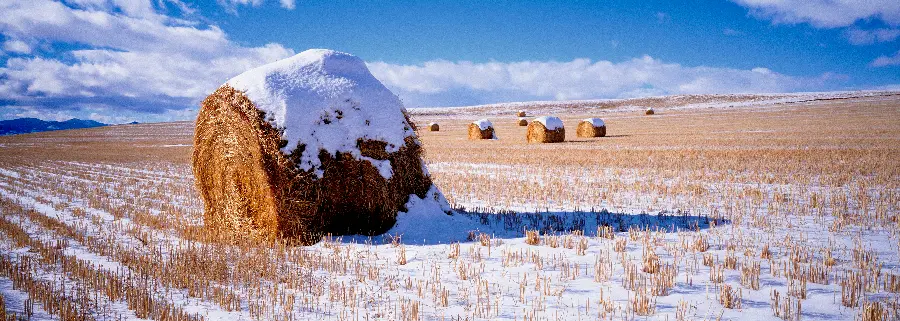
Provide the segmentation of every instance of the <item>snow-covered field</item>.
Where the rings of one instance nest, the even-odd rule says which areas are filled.
[[[388,235],[331,237],[311,247],[251,243],[211,233],[202,226],[202,206],[194,188],[190,165],[191,123],[149,124],[0,137],[0,290],[6,313],[38,319],[293,320],[577,320],[610,319],[693,320],[731,319],[736,320],[888,320],[897,318],[900,278],[900,99],[888,93],[832,93],[772,96],[662,97],[603,110],[577,103],[511,104],[441,112],[412,111],[416,123],[439,122],[441,132],[420,132],[430,173],[456,210],[455,216],[437,221],[410,213]],[[564,144],[527,144],[514,114],[520,108],[537,117],[553,111],[572,132]],[[594,139],[574,138],[574,125],[588,114],[604,118],[608,137]],[[500,140],[467,141],[465,127],[475,119],[489,117]],[[645,107],[653,107],[658,115],[642,116]],[[664,101],[690,101],[666,106]]]
[[[839,91],[833,92],[788,93],[784,94],[708,94],[664,96],[621,99],[581,100],[567,101],[541,101],[502,103],[461,107],[444,107],[410,108],[409,112],[414,115],[425,116],[474,115],[510,115],[520,110],[527,110],[534,114],[551,114],[579,112],[604,113],[644,110],[648,108],[663,108],[668,110],[705,109],[713,108],[724,109],[770,107],[775,105],[798,104],[819,104],[837,100],[850,100],[858,102],[864,100],[896,100],[900,93],[896,91]]]

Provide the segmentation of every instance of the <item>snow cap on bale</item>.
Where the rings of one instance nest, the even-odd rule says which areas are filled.
[[[491,139],[497,139],[492,123],[487,119],[480,119],[469,124],[468,129],[468,137],[470,140]]]
[[[299,147],[304,147],[296,166],[304,170],[313,170],[321,178],[319,151],[323,150],[332,155],[342,152],[349,153],[356,159],[371,161],[387,179],[391,177],[390,164],[385,161],[362,157],[356,143],[359,139],[386,142],[385,152],[392,153],[398,151],[407,137],[416,137],[413,128],[404,116],[405,110],[399,98],[391,92],[369,72],[363,60],[350,54],[324,49],[311,49],[289,58],[247,71],[229,80],[228,85],[244,93],[256,106],[258,110],[265,112],[267,119],[274,127],[283,129],[283,138],[287,143],[281,150],[286,153],[291,153]]]
[[[203,101],[197,120],[194,142],[193,169],[205,208],[205,223],[214,228],[271,239],[278,236],[295,238],[305,244],[316,243],[323,234],[381,234],[395,226],[399,217],[440,217],[452,213],[447,202],[432,182],[421,157],[421,148],[412,123],[398,98],[373,77],[361,59],[348,54],[329,50],[314,49],[283,60],[250,70],[230,80]]]
[[[565,140],[565,130],[562,120],[557,117],[551,116],[543,116],[535,119],[529,124],[528,123],[526,140],[530,143],[534,142],[539,143],[550,143],[561,142]]]
[[[578,137],[604,137],[606,134],[606,128],[605,124],[603,120],[599,118],[588,118],[581,121],[576,129],[576,133]]]
[[[540,122],[546,129],[551,131],[559,129],[564,127],[563,122],[558,117],[550,116],[542,116],[533,120],[536,122]]]

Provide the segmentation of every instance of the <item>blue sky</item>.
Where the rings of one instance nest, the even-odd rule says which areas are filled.
[[[367,61],[372,73],[402,98],[408,107],[466,105],[510,101],[610,98],[696,93],[781,92],[900,88],[900,2],[883,0],[859,1],[836,0],[634,1],[457,1],[435,2],[407,1],[358,1],[236,0],[201,1],[167,0],[0,0],[0,118],[35,117],[47,119],[86,118],[109,122],[181,120],[194,118],[199,101],[223,82],[241,71],[312,48],[327,48],[353,53]]]

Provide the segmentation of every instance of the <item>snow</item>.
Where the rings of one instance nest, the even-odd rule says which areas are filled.
[[[387,142],[386,152],[397,152],[405,143],[405,138],[415,134],[403,115],[404,108],[399,98],[390,91],[370,73],[362,59],[346,53],[323,49],[311,49],[288,58],[247,71],[227,81],[227,85],[244,92],[258,109],[265,112],[267,120],[275,127],[284,129],[283,138],[288,141],[282,152],[291,153],[301,144],[306,144],[297,166],[304,170],[314,170],[320,178],[323,172],[320,168],[319,151],[323,150],[333,155],[339,152],[348,153],[358,159],[362,159],[356,142],[361,139]],[[367,159],[384,175],[383,168],[391,166],[388,160]]]
[[[625,270],[620,257],[638,265],[644,246],[639,242],[629,242],[623,253],[612,252],[614,241],[591,236],[602,221],[617,225],[619,231],[639,226],[659,227],[661,243],[678,244],[680,232],[672,232],[677,228],[682,229],[698,217],[614,212],[579,212],[569,205],[557,210],[532,209],[530,213],[511,207],[525,217],[553,216],[563,219],[564,227],[581,218],[588,236],[586,255],[577,255],[572,248],[526,245],[521,228],[536,228],[551,220],[522,220],[510,230],[492,214],[487,225],[479,221],[479,205],[470,200],[459,204],[474,210],[453,215],[432,215],[449,209],[437,187],[432,187],[424,197],[411,196],[406,206],[409,210],[398,214],[398,223],[387,233],[401,237],[408,263],[404,265],[393,263],[399,249],[389,244],[364,243],[365,238],[345,238],[338,249],[348,257],[376,257],[380,278],[418,281],[435,280],[446,287],[450,294],[449,307],[439,307],[426,300],[421,301],[422,319],[430,320],[453,315],[471,315],[471,305],[482,300],[475,289],[483,282],[491,284],[488,293],[496,311],[481,319],[515,320],[534,307],[532,302],[541,302],[545,315],[561,320],[593,319],[597,314],[596,302],[602,296],[623,309],[634,292],[624,287]],[[678,270],[676,284],[669,295],[655,297],[658,312],[641,320],[673,320],[679,301],[689,302],[688,319],[746,319],[779,321],[771,312],[769,296],[773,288],[785,295],[786,278],[771,276],[772,265],[763,261],[759,290],[742,289],[742,310],[723,309],[716,301],[716,286],[706,278],[711,268],[697,264],[694,271]],[[70,226],[88,226],[103,233],[113,233],[125,218],[107,221],[108,215],[86,203],[53,190],[17,187],[6,175],[0,181],[1,196]],[[827,231],[830,221],[820,222],[818,218],[788,216],[794,226],[777,226],[762,242],[776,242],[790,235],[802,235],[810,245],[835,242],[841,247],[852,248],[854,243],[883,244],[874,248],[887,269],[897,269],[896,241],[886,230],[874,231],[854,230],[839,234]],[[825,284],[808,283],[808,298],[803,301],[803,320],[851,320],[860,310],[839,307],[840,283]],[[208,320],[252,319],[247,304],[230,313],[212,301],[190,295],[188,291],[156,284],[160,297],[167,297],[186,312],[199,314]],[[546,180],[531,168],[504,164],[447,162],[430,164],[430,168],[438,173],[457,171],[472,173],[475,179],[486,179],[498,172],[510,172],[532,182]],[[379,281],[367,283],[357,282],[340,273],[316,270],[324,284],[357,284],[356,291],[380,294],[379,299],[391,302],[418,297],[415,290],[378,288]],[[156,173],[159,181],[175,180],[179,172],[84,164],[77,172],[93,175],[101,168],[104,175],[117,181],[138,173]],[[89,252],[86,246],[70,239],[65,254],[93,264],[105,271],[121,269],[111,257]],[[740,224],[726,224],[714,227],[702,224],[698,227],[708,234],[741,237],[759,230]],[[11,311],[20,311],[27,294],[11,288],[9,280],[0,278],[0,288]],[[448,258],[450,243],[465,240],[470,230],[491,235],[491,247],[476,242],[461,242],[458,258]],[[296,319],[338,319],[342,303],[336,300],[330,313],[294,308]],[[376,315],[377,304],[354,306],[364,313],[359,319],[402,319],[395,314]],[[609,281],[595,282],[590,268],[598,261],[609,263]],[[87,217],[75,217],[67,210],[56,210],[51,205],[61,202],[86,209]],[[740,270],[724,270],[725,283],[739,289]],[[22,179],[57,177],[43,172],[16,168]],[[41,278],[63,281],[73,286],[72,279],[52,271],[40,271]],[[715,243],[706,253],[718,257],[725,257],[730,252],[723,244]],[[128,319],[133,315],[126,305],[114,302],[110,309]],[[335,246],[322,243],[303,249],[314,252],[333,253]],[[39,225],[25,219],[18,222],[30,234],[40,233]],[[658,253],[665,264],[680,260],[667,251],[657,248]],[[476,271],[471,280],[461,280],[458,271],[470,267]],[[527,260],[508,260],[517,252],[537,259],[540,264]],[[542,294],[535,287],[538,277],[551,294]],[[850,251],[835,252],[838,260],[849,261]],[[884,292],[867,296],[871,300],[894,296]],[[563,176],[575,179],[595,179],[572,172]],[[126,234],[113,236],[115,242],[130,243]],[[59,175],[65,183],[85,175]],[[54,317],[38,309],[35,319]],[[585,273],[563,274],[571,266]],[[698,254],[688,254],[687,261],[698,262]],[[151,202],[146,205],[148,210],[163,205]],[[31,198],[31,194],[40,194],[45,200]],[[624,319],[621,309],[613,319]],[[50,240],[57,238],[52,232],[45,232]],[[627,232],[619,232],[618,238],[628,238]],[[638,206],[634,211],[643,212],[648,207]],[[324,297],[335,294],[327,287]],[[774,253],[783,258],[788,254],[782,251]],[[47,169],[63,168],[53,163]],[[783,188],[772,184],[767,190]],[[180,239],[163,242],[180,243]]]
[[[599,118],[587,118],[583,120],[583,121],[591,123],[593,127],[601,127],[605,126],[605,124],[603,120]]]
[[[408,211],[398,213],[396,225],[386,233],[393,236],[401,236],[404,243],[413,244],[419,242],[426,243],[449,243],[455,241],[464,241],[468,231],[477,230],[477,224],[468,218],[456,214],[438,215],[434,213],[452,213],[449,204],[440,191],[433,185],[423,199],[413,194],[406,204]]]
[[[15,288],[11,279],[4,277],[0,277],[0,292],[2,295],[6,311],[10,314],[14,313],[20,316],[25,315],[26,308],[25,307],[26,302],[29,298],[29,293]],[[47,312],[40,303],[35,303],[33,306],[33,314],[30,319],[39,320],[58,320],[58,317]]]
[[[14,178],[20,178],[19,174],[17,172],[4,169],[0,168],[0,175],[3,175],[8,176]]]
[[[485,130],[493,127],[491,122],[487,119],[479,119],[481,120],[474,121],[473,124],[476,124],[481,130]]]
[[[545,126],[549,130],[554,130],[564,128],[563,122],[558,117],[550,116],[542,116],[533,120],[539,122]]]

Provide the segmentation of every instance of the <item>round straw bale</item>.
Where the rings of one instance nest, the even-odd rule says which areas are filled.
[[[526,137],[528,143],[550,143],[563,142],[565,139],[565,130],[562,122],[559,118],[551,116],[544,116],[533,120],[528,124]]]
[[[421,159],[422,150],[409,118],[398,99],[370,74],[361,59],[342,53],[325,50],[309,50],[288,59],[249,71],[231,80],[203,101],[196,123],[192,162],[197,186],[203,200],[205,224],[211,228],[266,239],[285,237],[303,244],[315,243],[325,234],[381,234],[393,227],[399,211],[408,211],[406,205],[412,195],[425,199],[434,186]],[[284,80],[298,75],[311,78],[303,81]],[[333,86],[330,91],[322,90],[323,86]],[[432,198],[437,202],[444,197]]]
[[[577,137],[604,137],[606,134],[606,128],[605,124],[601,119],[597,118],[589,118],[581,121],[577,128]]]
[[[526,112],[523,110],[519,110],[517,113],[517,117],[526,117]]]
[[[468,137],[470,140],[491,139],[495,139],[496,137],[492,123],[486,119],[482,119],[469,124],[468,129]]]
[[[440,127],[439,124],[433,122],[429,124],[429,131],[440,131]]]
[[[518,123],[519,126],[527,126],[528,124],[528,123],[527,119],[523,118],[520,118],[517,123]]]
[[[197,118],[192,159],[195,181],[204,203],[204,221],[207,226],[242,236],[260,237],[270,239],[279,236],[289,236],[297,239],[302,243],[311,243],[317,241],[322,232],[318,227],[321,220],[317,214],[318,198],[312,174],[296,170],[292,160],[278,150],[284,145],[279,132],[263,119],[264,113],[259,112],[245,95],[225,84],[203,101]]]
[[[645,111],[645,115],[654,115],[655,113],[653,108],[649,108]]]

